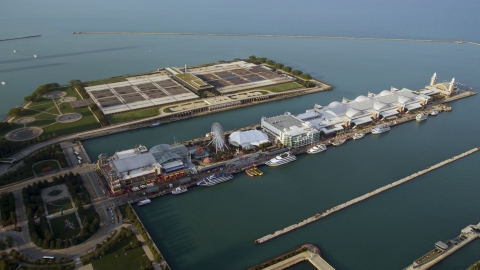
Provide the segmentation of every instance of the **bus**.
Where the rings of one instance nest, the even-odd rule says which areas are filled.
[[[44,259],[54,260],[56,258],[52,256],[43,256],[43,260]]]

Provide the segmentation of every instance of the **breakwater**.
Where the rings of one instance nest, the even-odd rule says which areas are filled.
[[[21,39],[32,38],[37,37],[41,37],[41,35],[33,35],[31,36],[18,37],[14,38],[0,39],[0,41],[8,41]]]
[[[232,37],[256,37],[279,38],[292,38],[315,39],[332,39],[355,40],[375,40],[396,41],[419,42],[433,42],[465,44],[475,45],[480,46],[480,43],[473,42],[464,40],[454,40],[420,39],[396,38],[368,37],[357,37],[335,36],[309,35],[286,35],[264,34],[231,34],[227,33],[223,34],[219,33],[193,33],[171,32],[72,32],[72,34],[101,34],[106,35],[110,34],[121,35],[119,34],[128,35],[161,35],[184,36],[209,36]]]
[[[254,241],[254,243],[259,244],[263,243],[272,239],[316,221],[336,212],[355,204],[395,187],[402,184],[414,179],[422,175],[446,165],[457,160],[472,154],[480,150],[480,147],[477,147],[470,150],[446,160],[436,164],[418,172],[403,178],[390,184],[386,185],[368,193],[336,206],[325,211],[320,214],[315,214],[315,215],[297,223],[289,226],[283,229],[275,231],[275,232],[262,237]]]

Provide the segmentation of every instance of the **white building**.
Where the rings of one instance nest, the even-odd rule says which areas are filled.
[[[288,112],[283,115],[268,118],[262,116],[261,123],[262,130],[274,138],[278,142],[282,143],[285,147],[297,147],[307,145],[319,141],[320,137],[320,133],[318,129],[314,127],[310,122],[302,120],[294,116]]]
[[[259,146],[261,144],[269,142],[268,137],[266,134],[258,130],[249,130],[247,131],[236,131],[230,134],[229,139],[229,143],[233,145],[238,147],[240,146],[243,148],[251,148],[255,146]]]

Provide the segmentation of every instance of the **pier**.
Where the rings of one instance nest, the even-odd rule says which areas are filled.
[[[421,270],[428,269],[444,259],[466,245],[479,237],[480,237],[480,224],[475,225],[470,225],[465,228],[461,230],[461,234],[453,239],[446,241],[444,248],[436,244],[436,248],[418,259],[414,261],[414,263],[403,269],[406,270]]]
[[[32,38],[37,37],[41,37],[41,35],[33,35],[31,36],[27,36],[14,38],[0,39],[0,41],[8,41],[21,39]]]
[[[261,237],[253,242],[257,244],[260,244],[304,226],[310,223],[314,222],[343,209],[367,199],[383,192],[390,189],[414,179],[422,175],[446,165],[455,161],[462,158],[472,154],[480,150],[480,147],[477,147],[470,150],[446,160],[436,164],[418,172],[403,178],[390,184],[386,185],[368,193],[336,206],[321,213],[322,214],[317,214],[304,220],[280,230],[278,230],[271,234]]]

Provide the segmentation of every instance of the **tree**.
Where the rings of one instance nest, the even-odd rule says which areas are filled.
[[[293,70],[290,72],[294,75],[300,76],[302,73],[300,70]]]
[[[8,122],[0,122],[0,131],[3,131],[8,129],[10,125],[10,123]]]
[[[311,75],[307,73],[303,74],[299,77],[301,77],[308,80],[312,79]]]
[[[277,63],[273,66],[277,69],[281,69],[285,66],[284,65],[280,63]]]
[[[218,60],[218,63],[222,64],[220,63],[225,63],[225,60]]]
[[[73,86],[73,85],[80,84],[81,84],[81,81],[77,79],[73,79],[69,81],[69,84]]]
[[[234,58],[233,61],[241,61],[241,59],[239,58]]]
[[[63,240],[59,238],[56,240],[56,248],[59,249],[63,248]]]
[[[12,236],[7,236],[5,240],[9,248],[11,248],[13,245],[13,240]]]
[[[287,72],[291,72],[292,70],[293,69],[289,66],[286,66],[281,69]]]
[[[79,215],[82,216],[84,215],[85,211],[83,205],[83,204],[80,200],[78,203],[78,208],[77,210]]]
[[[256,56],[252,55],[250,57],[249,55],[249,60],[254,61],[257,59]]]
[[[9,116],[14,117],[22,114],[23,112],[23,108],[21,107],[14,107],[16,108],[11,108],[11,109],[7,111],[7,116]]]

